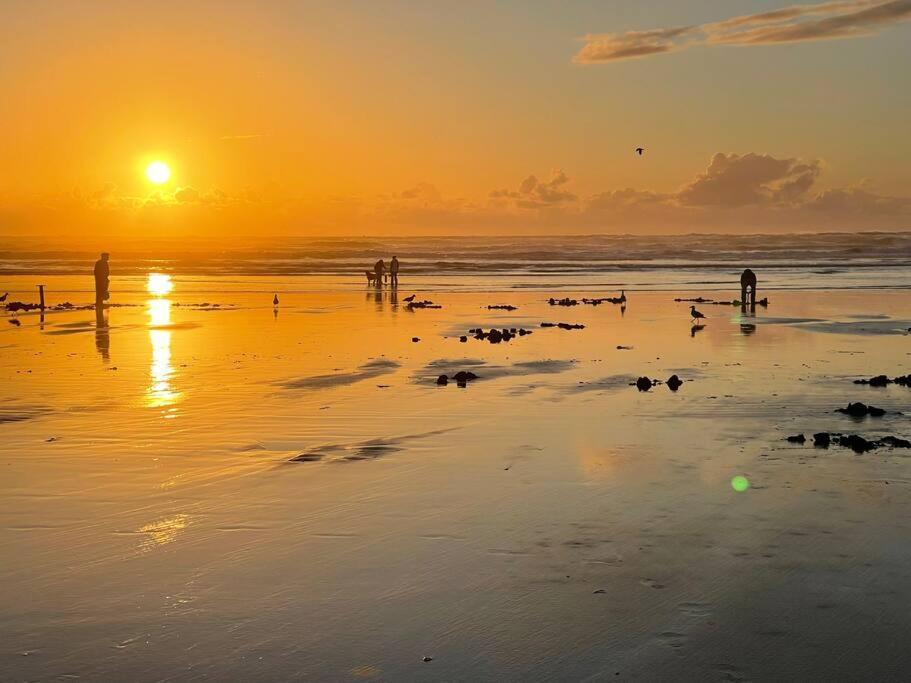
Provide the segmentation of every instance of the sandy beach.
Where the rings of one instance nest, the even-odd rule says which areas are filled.
[[[170,293],[120,293],[100,324],[91,309],[22,314],[0,329],[0,467],[0,605],[0,680],[526,680],[899,680],[907,669],[908,604],[911,598],[909,449],[883,447],[859,455],[845,447],[815,448],[812,435],[821,432],[909,438],[909,387],[857,385],[855,379],[907,374],[911,306],[905,290],[768,291],[768,309],[696,304],[710,318],[694,331],[684,298],[734,299],[736,290],[627,291],[628,306],[581,304],[581,298],[615,296],[618,292],[505,290],[476,282],[471,291],[349,288],[315,292],[303,279],[195,282],[175,276]],[[475,328],[525,328],[533,332],[495,345],[468,333]],[[854,418],[834,411],[856,400],[885,409],[885,416]],[[631,385],[640,375],[665,380],[674,373],[684,381],[676,392],[661,383],[644,392]],[[460,370],[478,375],[464,387],[436,380]],[[443,308],[409,309],[402,299],[413,292]],[[5,289],[32,289],[32,276],[4,276]],[[551,296],[577,298],[577,306],[550,306]],[[585,326],[581,329],[541,328],[542,321]],[[802,432],[807,444],[785,440]]]

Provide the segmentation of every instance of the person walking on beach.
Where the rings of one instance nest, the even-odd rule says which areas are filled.
[[[398,284],[399,260],[398,262],[397,256],[393,256],[390,265],[391,287],[396,288]]]
[[[104,301],[108,299],[110,295],[109,290],[109,253],[105,252],[100,255],[100,259],[96,262],[94,267],[95,289],[95,304],[96,310],[100,310]]]
[[[376,286],[381,287],[383,283],[384,274],[386,269],[384,261],[381,259],[376,262],[374,267],[374,271],[376,276]]]

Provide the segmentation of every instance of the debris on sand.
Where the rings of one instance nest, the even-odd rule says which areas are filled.
[[[856,402],[854,403],[849,403],[846,408],[839,408],[834,412],[840,412],[855,417],[863,417],[868,415],[872,417],[882,417],[887,412],[883,409],[872,406],[869,406],[861,402]]]
[[[424,656],[422,659],[423,662],[429,662],[433,661],[433,658],[429,656]]]
[[[616,347],[617,350],[632,350],[633,348],[632,346],[618,345]]]
[[[492,344],[497,344],[501,342],[507,342],[517,336],[525,336],[533,332],[522,328],[505,328],[501,329],[493,328],[486,332],[483,328],[473,328],[468,331],[475,339],[488,341]],[[465,341],[467,341],[467,337],[464,337]]]
[[[487,308],[489,310],[496,310],[515,311],[518,307],[510,305],[488,305]]]
[[[890,384],[897,384],[903,386],[911,387],[911,375],[900,376],[891,378],[885,375],[879,375],[868,379],[862,379],[854,380],[854,384],[865,385],[876,387],[884,387]]]
[[[574,299],[568,298],[557,299],[553,298],[548,298],[548,304],[552,306],[560,306],[569,307],[578,305],[578,301]]]
[[[584,329],[586,325],[580,324],[557,323],[547,322],[543,322],[539,325],[543,328],[550,328],[555,327],[566,330],[580,329]]]
[[[743,306],[747,303],[739,300],[729,300],[731,301],[709,299],[702,297],[696,298],[675,298],[674,302],[687,302],[714,305],[735,306]],[[763,299],[756,301],[756,305],[764,307],[768,307],[769,303],[768,297]]]
[[[804,444],[806,442],[806,438],[803,433],[795,435],[789,436],[785,439],[789,442],[794,443]]]
[[[437,304],[429,300],[424,300],[422,301],[411,301],[405,305],[406,310],[425,309],[442,309],[442,306]]]

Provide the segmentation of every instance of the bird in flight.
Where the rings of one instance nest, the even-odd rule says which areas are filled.
[[[635,150],[638,155],[642,156],[644,152],[644,148],[638,147]]]
[[[693,321],[696,321],[707,318],[704,314],[695,309],[695,307],[691,305],[690,310]]]

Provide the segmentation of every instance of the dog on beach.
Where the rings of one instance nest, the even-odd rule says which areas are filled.
[[[365,269],[365,274],[367,279],[368,285],[376,284],[377,277],[376,273]]]

